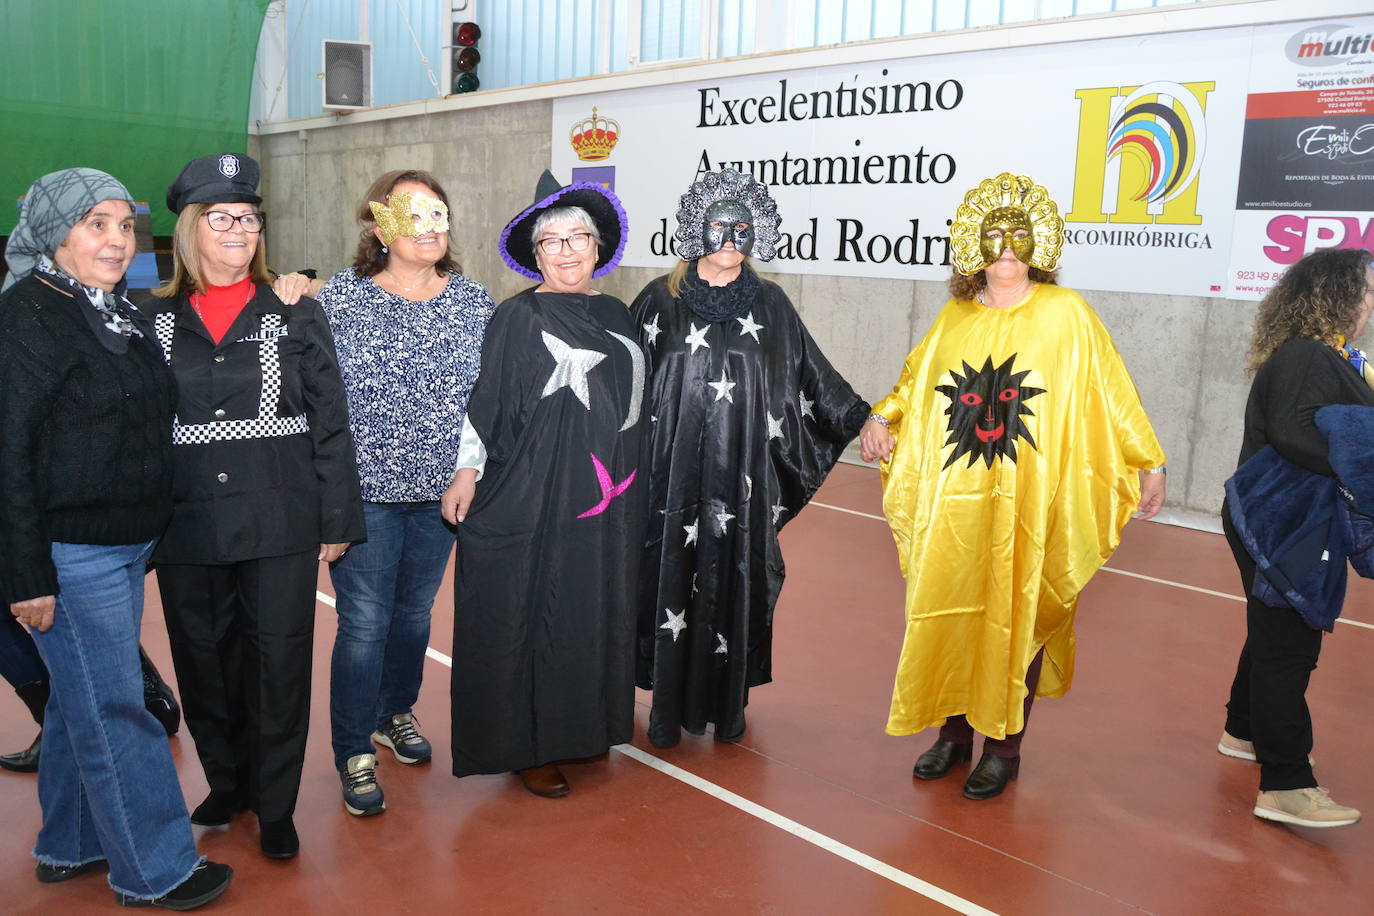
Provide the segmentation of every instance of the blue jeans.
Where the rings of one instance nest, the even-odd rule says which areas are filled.
[[[0,676],[15,689],[33,684],[45,683],[48,679],[48,674],[29,634],[8,611],[8,607],[0,608]]]
[[[438,502],[363,503],[368,541],[353,546],[330,570],[336,597],[338,630],[332,654],[330,707],[335,767],[341,772],[350,757],[374,752],[369,735],[392,716],[410,712],[418,696],[430,631],[431,609],[456,540],[453,530],[441,519]]]
[[[47,708],[38,789],[43,818],[34,854],[42,864],[75,866],[103,858],[109,862],[109,884],[118,892],[145,900],[162,896],[181,884],[199,863],[186,808],[163,728],[145,707],[138,649],[146,563],[154,544],[107,546],[54,543],[51,548],[59,585],[53,627],[33,636],[51,678],[51,696]]]

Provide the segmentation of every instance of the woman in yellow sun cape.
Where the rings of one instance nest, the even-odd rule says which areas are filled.
[[[950,234],[959,273],[951,282],[953,296],[907,361],[893,393],[875,405],[861,437],[865,458],[883,458],[884,505],[907,582],[906,629],[887,731],[900,736],[944,724],[939,742],[918,761],[917,777],[940,778],[956,763],[971,759],[973,729],[988,737],[983,757],[964,789],[970,798],[998,795],[1019,767],[1019,742],[1033,696],[1062,696],[1071,686],[1074,660],[1073,612],[1082,587],[1119,544],[1120,530],[1135,511],[1153,516],[1164,500],[1164,456],[1126,369],[1105,327],[1079,294],[1055,285],[1053,270],[1062,245],[1062,222],[1048,193],[1025,177],[1004,173],[969,192]],[[1136,472],[1146,469],[1144,495]]]

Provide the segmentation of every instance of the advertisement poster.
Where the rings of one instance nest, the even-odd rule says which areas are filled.
[[[943,281],[949,275],[948,225],[965,191],[1002,170],[1025,174],[1049,188],[1065,220],[1066,240],[1060,279],[1076,289],[1258,299],[1286,266],[1317,246],[1374,244],[1374,16],[1346,22],[1220,29],[871,62],[593,94],[554,101],[551,127],[553,170],[561,180],[593,180],[610,184],[626,203],[632,228],[624,264],[668,269],[673,261],[678,197],[694,179],[725,166],[751,173],[771,187],[783,218],[780,254],[767,268],[775,272]]]
[[[1240,299],[1260,299],[1289,265],[1315,249],[1325,247],[1374,248],[1374,50],[1374,16],[1341,22],[1312,22],[1255,29],[1254,64],[1246,107],[1228,295]]]
[[[1217,296],[1226,282],[1252,30],[1245,28],[871,62],[578,96],[553,103],[552,160],[558,178],[606,181],[626,203],[631,226],[626,265],[670,268],[679,195],[698,177],[723,166],[749,172],[771,187],[782,215],[780,256],[767,266],[774,272],[942,281],[949,276],[948,225],[965,192],[1002,170],[1028,175],[1051,190],[1067,223],[1062,281],[1074,288]]]

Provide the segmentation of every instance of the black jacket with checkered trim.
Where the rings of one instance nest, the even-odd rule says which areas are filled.
[[[151,319],[180,389],[174,431],[173,517],[153,559],[156,563],[219,564],[297,553],[324,543],[355,542],[365,537],[359,481],[344,389],[330,329],[319,304],[309,297],[285,307],[270,289],[260,285],[218,344],[214,342],[186,296],[165,300],[146,298],[136,302]]]

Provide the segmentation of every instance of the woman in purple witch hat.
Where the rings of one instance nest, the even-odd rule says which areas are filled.
[[[594,756],[630,739],[633,730],[635,621],[632,600],[646,506],[637,472],[641,432],[651,419],[641,413],[645,361],[624,302],[591,289],[592,280],[611,272],[623,253],[628,224],[616,195],[596,184],[580,183],[561,188],[547,171],[539,182],[535,204],[508,223],[498,245],[509,267],[538,283],[499,305],[486,330],[479,376],[468,403],[454,482],[441,500],[445,517],[459,525],[452,694],[454,775],[517,772],[529,791],[550,798],[570,791],[558,762]]]

